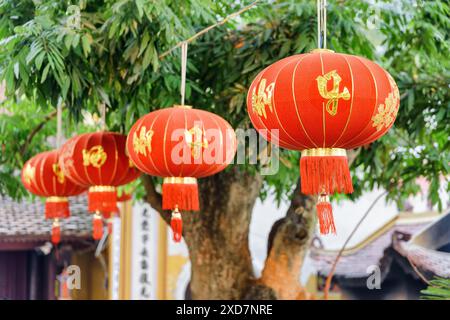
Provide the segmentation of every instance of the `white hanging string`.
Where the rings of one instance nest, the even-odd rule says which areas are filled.
[[[102,102],[99,107],[100,110],[101,130],[104,131],[106,130],[106,106],[104,102]]]
[[[188,42],[184,41],[181,46],[181,85],[180,89],[181,93],[181,105],[185,105],[185,88],[186,78],[187,58],[187,54]]]
[[[318,42],[318,48],[326,48],[327,46],[327,37],[326,33],[327,25],[327,0],[317,0],[317,20]]]
[[[321,0],[317,0],[317,46],[320,50],[321,46],[321,9]]]
[[[322,10],[323,18],[322,20],[323,24],[323,48],[327,48],[327,11],[327,0],[323,0],[323,12]]]
[[[60,99],[58,100],[57,109],[57,124],[56,143],[56,148],[59,149],[62,143],[63,136],[62,129],[62,99]]]

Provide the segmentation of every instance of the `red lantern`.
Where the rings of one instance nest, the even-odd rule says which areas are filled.
[[[194,109],[189,106],[176,106],[155,111],[143,116],[134,124],[129,133],[127,143],[127,148],[130,158],[139,169],[147,174],[164,178],[162,188],[163,210],[173,210],[171,224],[175,241],[181,241],[182,225],[180,210],[199,210],[198,190],[196,178],[212,175],[224,169],[232,160],[236,151],[236,139],[234,131],[224,119],[210,112]]]
[[[93,221],[93,238],[99,240],[103,234],[103,229],[102,214],[104,218],[109,218],[112,212],[117,211],[117,194],[116,187],[130,182],[136,179],[140,174],[129,159],[125,152],[126,136],[118,133],[110,132],[97,132],[78,135],[68,140],[61,148],[60,164],[62,169],[67,176],[75,182],[84,186],[89,186],[88,210],[95,213]]]
[[[392,77],[383,69],[372,61],[356,56],[336,53],[326,49],[317,49],[310,53],[292,56],[281,60],[271,65],[257,75],[249,89],[247,100],[248,113],[253,124],[263,137],[270,141],[276,138],[280,146],[294,150],[302,150],[300,165],[301,175],[301,188],[303,193],[320,195],[317,208],[321,233],[335,232],[335,228],[328,196],[334,192],[351,193],[353,188],[347,162],[346,149],[351,149],[370,143],[384,135],[393,124],[397,114],[400,100],[398,88]]]
[[[70,217],[70,211],[67,197],[77,195],[86,190],[86,188],[76,184],[65,176],[58,163],[58,159],[59,155],[57,150],[44,152],[37,155],[27,161],[22,171],[21,178],[26,189],[37,196],[46,197],[45,210],[45,215],[46,219],[54,219],[52,227],[52,241],[55,245],[60,242],[60,228],[59,219]]]

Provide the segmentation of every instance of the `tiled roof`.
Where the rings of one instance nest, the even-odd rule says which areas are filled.
[[[338,263],[334,274],[336,277],[351,278],[367,278],[368,274],[367,269],[371,266],[378,265],[383,273],[383,268],[388,269],[390,263],[383,264],[383,259],[385,255],[385,250],[391,247],[393,235],[395,231],[413,235],[428,225],[433,217],[426,219],[400,219],[396,217],[371,235],[364,241],[360,244],[352,248],[345,250]],[[326,276],[330,271],[332,265],[339,251],[331,251],[318,248],[312,248],[310,255],[319,274]]]
[[[394,247],[396,251],[409,260],[409,262],[413,264],[421,270],[426,271],[438,276],[446,278],[450,278],[450,252],[446,252],[442,247],[450,244],[450,210],[445,214],[441,215],[441,217],[415,235],[410,241],[405,241],[401,235],[394,237],[393,247]]]
[[[433,273],[435,275],[446,278],[450,278],[450,253],[444,252],[428,249],[418,245],[411,243],[399,241],[394,242],[394,247],[402,256],[406,257],[416,266],[420,269]]]
[[[44,203],[39,199],[34,199],[33,201],[25,200],[18,202],[7,196],[0,196],[0,242],[8,242],[49,240],[50,236],[52,221],[44,219]],[[91,231],[91,218],[87,211],[87,199],[86,195],[69,198],[71,214],[69,219],[61,220],[62,240],[72,238],[89,238]]]

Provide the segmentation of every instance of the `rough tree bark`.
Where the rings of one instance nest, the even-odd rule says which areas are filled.
[[[298,183],[292,201],[286,216],[275,223],[270,234],[268,256],[261,278],[255,280],[248,243],[248,237],[252,211],[262,185],[262,176],[241,171],[237,166],[226,171],[199,181],[200,203],[201,211],[196,213],[187,212],[183,214],[183,235],[188,247],[191,261],[191,277],[190,290],[193,299],[295,299],[307,297],[298,282],[302,262],[311,237],[314,218],[313,199],[300,194]],[[146,176],[142,178],[148,195],[146,199],[161,215],[169,223],[170,213],[161,210],[161,197],[156,191],[150,177]]]
[[[300,193],[300,180],[299,180],[294,191],[294,195],[289,208],[285,217],[275,222],[269,235],[268,254],[261,277],[257,282],[260,286],[253,296],[249,294],[248,298],[265,298],[259,294],[264,291],[261,285],[271,289],[274,293],[277,299],[309,299],[310,297],[302,287],[299,281],[302,265],[314,231],[315,211],[315,200],[313,197],[304,195]]]

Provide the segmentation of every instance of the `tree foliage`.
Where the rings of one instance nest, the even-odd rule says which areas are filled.
[[[422,294],[421,299],[430,300],[450,300],[450,279],[448,279],[436,277],[435,279],[431,280],[429,285],[426,289],[421,291]]]
[[[9,100],[1,106],[11,112],[2,114],[1,144],[5,146],[16,140],[18,146],[2,156],[1,173],[10,177],[7,183],[0,181],[0,191],[16,195],[20,184],[13,181],[24,160],[45,147],[42,142],[55,128],[48,125],[36,136],[24,155],[19,148],[35,125],[62,99],[69,112],[72,123],[80,121],[81,110],[95,111],[100,102],[108,105],[108,127],[126,133],[137,118],[157,108],[169,106],[179,101],[180,73],[179,51],[175,52],[161,60],[159,56],[178,42],[250,1],[230,5],[228,1],[195,0],[181,1],[122,0],[118,1],[61,1],[0,0],[0,78],[4,80]],[[402,100],[398,118],[392,130],[382,139],[363,149],[354,164],[355,197],[365,190],[377,187],[390,188],[390,197],[398,201],[419,190],[414,180],[419,176],[426,176],[431,181],[430,200],[439,204],[438,188],[448,189],[450,139],[449,56],[450,9],[446,1],[418,2],[414,8],[412,2],[403,0],[396,7],[388,1],[378,1],[374,6],[364,1],[330,1],[328,11],[328,31],[329,47],[335,51],[361,55],[378,62],[393,75],[399,86]],[[316,10],[314,1],[263,2],[240,18],[208,33],[189,46],[187,102],[197,107],[215,112],[231,122],[234,127],[250,128],[246,113],[245,99],[249,83],[262,68],[290,54],[307,52],[316,47]],[[274,191],[279,201],[290,196],[298,178],[298,153],[282,150],[280,156],[281,162],[278,174],[266,177],[261,196]],[[400,188],[391,188],[398,180],[403,184]],[[243,166],[243,170],[256,170],[250,166]],[[27,118],[30,113],[37,116]]]

